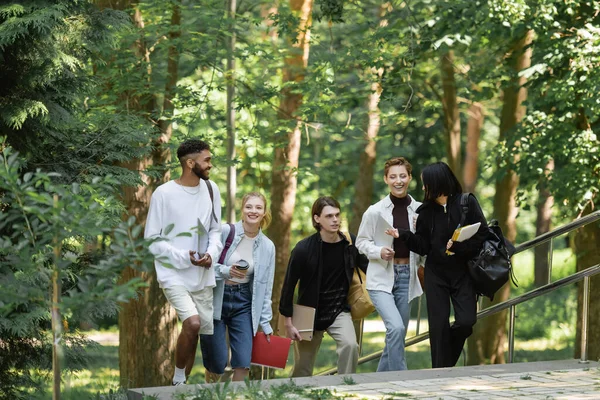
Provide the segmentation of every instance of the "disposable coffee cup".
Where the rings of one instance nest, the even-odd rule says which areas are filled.
[[[235,266],[237,270],[242,271],[244,274],[245,275],[249,267],[249,265],[247,261],[242,259],[242,260],[237,261],[234,265]]]

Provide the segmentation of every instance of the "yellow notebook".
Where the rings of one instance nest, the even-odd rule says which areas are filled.
[[[456,229],[453,234],[451,240],[454,242],[461,242],[466,240],[474,236],[477,231],[478,231],[481,224],[480,222],[473,224],[464,226]],[[450,251],[446,250],[446,254],[453,255],[454,253]]]

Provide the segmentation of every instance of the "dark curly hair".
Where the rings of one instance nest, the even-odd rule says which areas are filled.
[[[188,155],[192,154],[196,154],[201,152],[205,150],[210,150],[210,145],[206,142],[202,140],[196,139],[188,139],[181,143],[177,150],[177,156],[181,164],[186,160]]]

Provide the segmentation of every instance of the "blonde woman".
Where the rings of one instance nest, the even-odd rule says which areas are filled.
[[[201,347],[207,380],[211,382],[217,381],[223,373],[228,361],[228,351],[226,337],[226,327],[231,350],[231,366],[233,370],[233,381],[243,381],[248,375],[252,350],[252,341],[258,330],[259,326],[269,339],[273,331],[270,322],[272,318],[271,298],[275,267],[275,247],[271,240],[264,235],[263,230],[270,224],[271,217],[268,211],[266,198],[260,193],[255,192],[244,195],[242,202],[242,219],[234,225],[224,224],[222,230],[222,241],[225,247],[219,261],[214,265],[217,284],[213,291],[214,319],[214,335],[201,335]]]

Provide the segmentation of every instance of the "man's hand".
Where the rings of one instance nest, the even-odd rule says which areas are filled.
[[[209,268],[212,266],[212,260],[211,256],[207,253],[203,254],[202,257],[198,258],[197,257],[198,252],[191,250],[189,252],[190,257],[190,261],[193,265],[202,267]]]
[[[383,246],[381,250],[381,258],[384,260],[388,261],[393,260],[395,252],[394,251],[392,248]]]
[[[285,317],[285,321],[286,335],[289,338],[293,340],[301,341],[303,339],[302,338],[299,332],[292,323],[292,318],[290,317]]]

